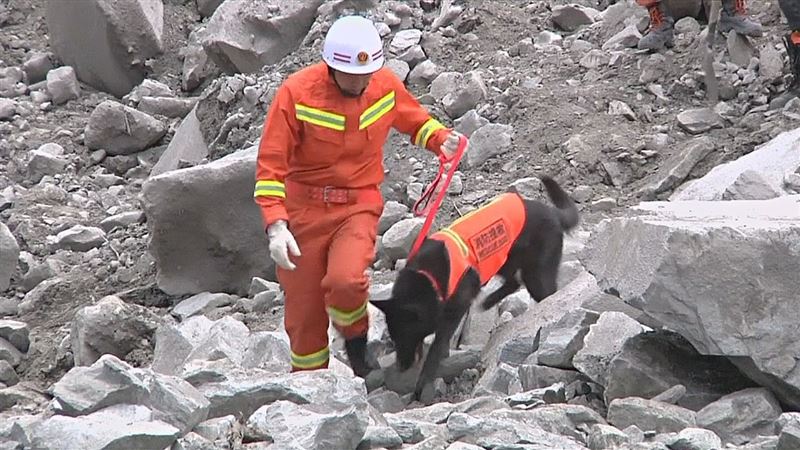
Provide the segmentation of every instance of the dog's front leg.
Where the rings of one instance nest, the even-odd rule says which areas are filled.
[[[449,344],[454,333],[459,324],[462,314],[457,317],[446,317],[437,331],[433,342],[426,358],[422,369],[417,381],[415,392],[416,400],[421,400],[422,393],[425,387],[433,382],[441,362],[445,358],[449,352]]]

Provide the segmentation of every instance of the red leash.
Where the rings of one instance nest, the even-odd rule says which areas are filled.
[[[430,229],[436,214],[447,192],[450,183],[467,146],[469,140],[464,136],[460,136],[459,143],[455,155],[448,160],[440,157],[440,168],[434,180],[413,207],[413,212],[416,217],[428,214],[422,228],[413,245],[408,257],[408,261],[416,254]],[[431,205],[430,201],[444,173],[446,163],[451,163],[444,186]]]

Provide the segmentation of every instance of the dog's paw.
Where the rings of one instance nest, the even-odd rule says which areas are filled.
[[[429,383],[421,387],[418,387],[415,393],[416,400],[421,403],[427,405],[433,404],[435,399],[437,395],[436,390],[434,383]]]
[[[418,381],[415,387],[414,393],[414,397],[416,401],[421,401],[422,396],[424,388],[425,388],[425,384],[420,381]]]
[[[433,380],[427,380],[420,378],[417,382],[415,389],[415,395],[418,401],[425,403],[430,403],[436,396],[436,389],[435,384]]]

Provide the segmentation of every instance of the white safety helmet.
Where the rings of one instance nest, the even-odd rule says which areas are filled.
[[[325,38],[322,55],[328,66],[336,70],[350,74],[369,74],[378,70],[384,65],[384,55],[382,41],[376,28],[370,20],[360,16],[347,16],[334,21]]]

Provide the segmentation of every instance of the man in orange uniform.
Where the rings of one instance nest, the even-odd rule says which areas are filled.
[[[337,19],[326,35],[322,53],[323,61],[292,74],[278,89],[267,114],[259,149],[254,197],[261,210],[269,241],[270,254],[277,265],[277,275],[286,297],[284,322],[290,341],[292,371],[327,368],[329,359],[327,328],[330,320],[345,339],[345,346],[351,367],[358,376],[366,376],[370,369],[365,360],[368,323],[368,279],[366,271],[373,261],[378,221],[383,209],[383,201],[379,188],[384,176],[382,149],[391,127],[410,136],[413,143],[429,150],[445,162],[455,153],[459,135],[432,118],[384,63],[382,40],[372,22],[362,17],[350,16]]]

